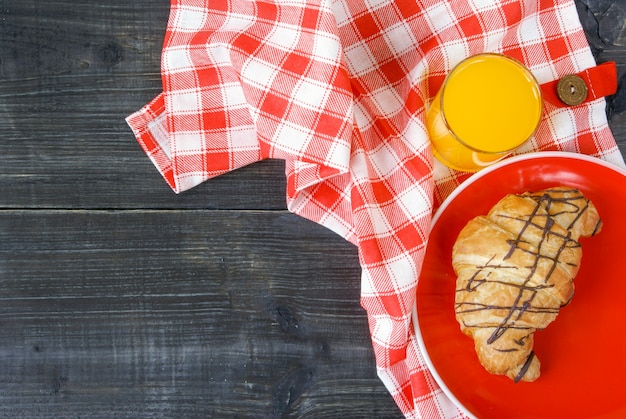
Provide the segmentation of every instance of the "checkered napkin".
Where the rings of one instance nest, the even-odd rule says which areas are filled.
[[[526,64],[542,84],[596,66],[572,0],[265,0],[173,0],[162,57],[163,93],[127,119],[139,142],[174,191],[182,192],[208,179],[262,159],[275,158],[286,160],[287,202],[289,210],[329,228],[357,246],[362,270],[361,303],[367,312],[379,375],[406,417],[463,417],[457,407],[444,395],[428,371],[417,344],[411,320],[417,281],[422,266],[432,212],[468,175],[451,170],[433,160],[424,124],[424,111],[451,68],[465,57],[487,51],[504,53]],[[564,150],[594,155],[623,166],[622,158],[606,122],[604,98],[573,107],[559,107],[546,102],[545,115],[535,137],[520,152],[539,150]]]

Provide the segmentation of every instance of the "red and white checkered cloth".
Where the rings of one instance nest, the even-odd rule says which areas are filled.
[[[487,51],[504,53],[525,63],[542,84],[596,66],[572,0],[230,0],[173,0],[162,57],[163,92],[142,109],[127,118],[136,138],[175,192],[184,191],[208,179],[262,159],[277,158],[286,160],[288,209],[333,230],[358,247],[362,272],[361,303],[367,312],[379,375],[406,417],[463,417],[457,407],[443,394],[428,371],[417,344],[411,320],[417,282],[425,252],[432,212],[468,175],[452,171],[433,160],[424,124],[424,111],[450,69],[465,57]],[[574,107],[556,107],[546,102],[545,115],[535,137],[520,152],[539,150],[564,150],[594,155],[623,166],[623,159],[610,132],[605,115],[605,102],[603,98]]]

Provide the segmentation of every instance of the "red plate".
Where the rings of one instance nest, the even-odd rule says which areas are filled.
[[[626,392],[623,387],[626,374],[626,254],[624,245],[626,238],[626,219],[623,207],[626,202],[626,171],[595,158],[570,153],[544,152],[511,158],[478,173],[466,181],[443,204],[433,219],[433,228],[417,290],[417,303],[414,321],[419,342],[431,371],[446,394],[469,414],[481,418],[575,418],[626,417]],[[539,190],[560,184],[577,187],[595,204],[604,222],[603,229],[599,235],[582,240],[583,257],[580,271],[575,281],[576,289],[572,303],[561,309],[557,319],[544,330],[535,333],[535,352],[541,363],[541,376],[533,383],[520,382],[516,384],[508,378],[487,373],[480,364],[474,351],[472,339],[461,333],[454,314],[455,275],[451,265],[452,247],[460,230],[473,217],[486,213],[505,194]]]

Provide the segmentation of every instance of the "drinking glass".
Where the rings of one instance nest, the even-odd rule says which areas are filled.
[[[530,71],[518,61],[501,54],[491,53],[483,53],[466,58],[451,70],[427,111],[426,122],[435,157],[443,163],[454,169],[470,172],[477,171],[504,158],[531,138],[537,129],[543,110],[541,91],[538,82]]]

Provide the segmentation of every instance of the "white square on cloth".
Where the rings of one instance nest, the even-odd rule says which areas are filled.
[[[181,32],[196,32],[204,27],[208,16],[204,8],[189,6],[180,6],[173,25]]]
[[[193,70],[193,65],[191,60],[190,51],[188,48],[182,46],[180,47],[172,47],[166,48],[163,52],[163,66],[168,68],[169,73],[174,74],[185,71]]]
[[[329,95],[329,91],[324,83],[306,77],[302,77],[297,83],[292,93],[291,99],[297,104],[313,110],[324,108],[326,102]]]

